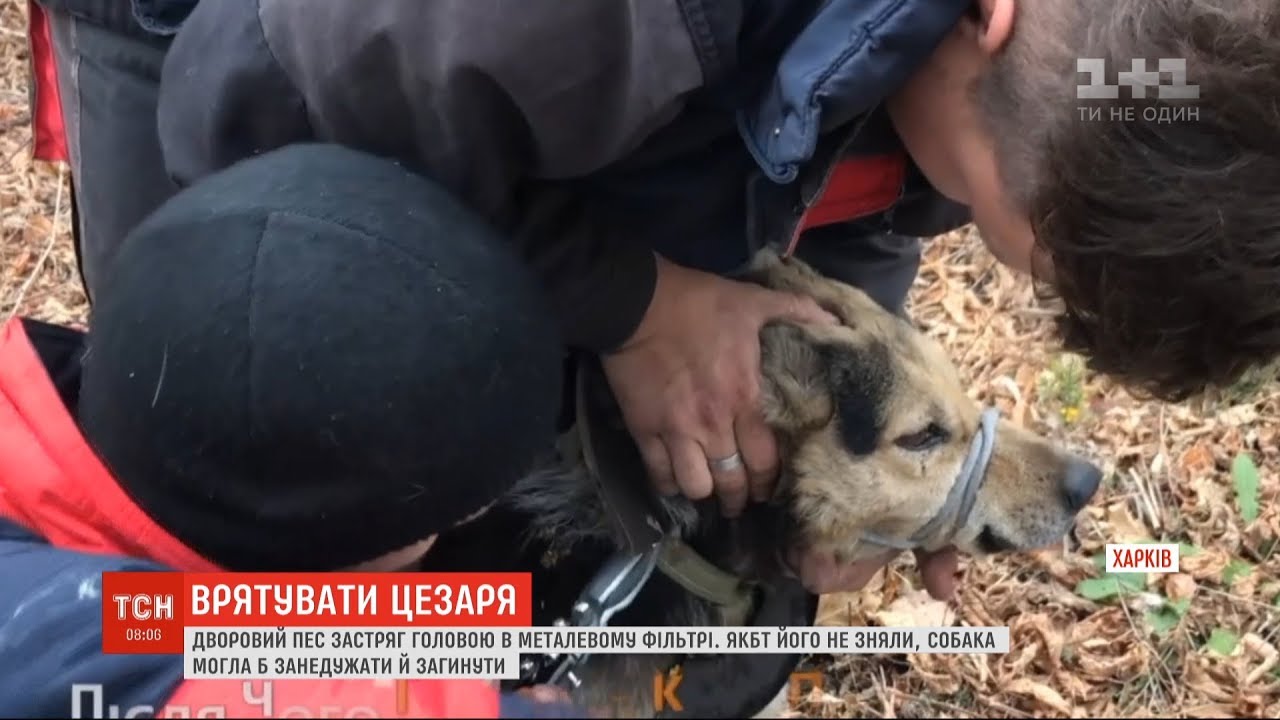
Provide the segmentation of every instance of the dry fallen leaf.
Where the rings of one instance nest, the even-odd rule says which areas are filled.
[[[1011,652],[1005,655],[1001,660],[1003,674],[1014,675],[1023,675],[1036,660],[1040,652],[1039,644],[1026,644],[1019,647],[1015,646],[1011,647]]]
[[[48,216],[36,215],[29,218],[23,234],[23,244],[29,248],[41,248],[47,243],[50,235],[53,231],[53,224]]]
[[[1075,674],[1070,672],[1056,672],[1053,677],[1054,684],[1063,689],[1067,697],[1077,700],[1083,700],[1088,699],[1091,695],[1093,686]]]
[[[959,691],[962,686],[962,678],[958,677],[949,667],[941,666],[936,670],[926,667],[925,656],[912,656],[912,664],[914,671],[918,673],[921,680],[931,693],[944,696],[951,695]]]
[[[1230,557],[1224,552],[1210,548],[1201,548],[1198,553],[1179,557],[1179,569],[1184,573],[1190,574],[1197,581],[1211,580],[1215,582],[1219,582],[1223,572],[1230,562]]]
[[[1249,670],[1244,684],[1250,686],[1256,684],[1280,663],[1280,654],[1275,645],[1253,633],[1248,633],[1241,638],[1241,645],[1247,656],[1257,664]]]
[[[1032,698],[1041,704],[1060,714],[1070,716],[1073,710],[1072,705],[1055,690],[1041,682],[1026,678],[1020,678],[1012,681],[1005,686],[1004,691]]]
[[[1190,478],[1207,474],[1214,470],[1215,462],[1213,454],[1205,442],[1198,442],[1181,454],[1177,464],[1184,477]]]
[[[949,293],[941,300],[941,305],[946,311],[951,321],[957,325],[962,327],[968,325],[969,321],[964,311],[964,296],[958,293]]]
[[[1202,506],[1213,507],[1228,507],[1230,500],[1230,491],[1228,487],[1217,480],[1216,476],[1211,474],[1193,476],[1190,481],[1190,485]]]
[[[1233,719],[1238,717],[1233,704],[1227,703],[1211,703],[1185,707],[1185,717],[1213,719]]]
[[[821,596],[815,624],[821,626],[835,626],[840,627],[863,624],[869,609],[880,606],[880,594],[870,588],[862,592],[842,593],[834,593]]]
[[[1045,613],[1026,614],[1014,619],[1011,625],[1011,642],[1031,642],[1037,635],[1042,648],[1044,659],[1049,669],[1057,671],[1061,666],[1061,656],[1064,640],[1062,631],[1053,625],[1052,619]]]
[[[952,614],[945,602],[935,600],[924,590],[910,590],[903,593],[885,608],[875,613],[874,617],[883,627],[943,627],[951,624]]]
[[[1132,543],[1148,541],[1152,539],[1151,534],[1145,523],[1135,518],[1128,508],[1126,503],[1121,502],[1107,506],[1104,520],[1109,529],[1108,538],[1109,542],[1122,543]]]
[[[1179,602],[1192,598],[1196,590],[1196,582],[1191,576],[1184,573],[1177,573],[1166,576],[1165,584],[1165,591],[1170,601]]]

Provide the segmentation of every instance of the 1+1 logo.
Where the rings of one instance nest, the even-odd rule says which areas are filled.
[[[1155,88],[1156,101],[1196,100],[1200,97],[1200,86],[1187,83],[1186,59],[1176,58],[1161,58],[1155,70],[1149,70],[1146,58],[1132,59],[1130,69],[1119,71],[1115,84],[1108,82],[1106,61],[1101,58],[1078,58],[1076,72],[1088,75],[1089,83],[1077,86],[1076,94],[1077,100],[1090,101],[1121,100],[1120,86],[1128,86],[1130,99],[1141,101],[1148,100],[1148,88]],[[1199,107],[1185,104],[1162,103],[1141,106],[1141,120],[1158,124],[1199,120]],[[1139,117],[1138,107],[1115,102],[1109,105],[1082,105],[1077,108],[1081,120],[1089,121],[1107,120],[1135,123]],[[1104,106],[1108,111],[1104,116]]]
[[[1130,87],[1131,98],[1147,99],[1147,88],[1155,87],[1157,99],[1196,99],[1200,98],[1198,85],[1187,83],[1186,59],[1178,58],[1163,58],[1158,60],[1157,70],[1148,70],[1146,58],[1132,58],[1130,70],[1118,72],[1117,84],[1108,83],[1106,75],[1106,60],[1101,58],[1078,58],[1076,72],[1088,74],[1090,83],[1077,86],[1077,99],[1119,99],[1121,85]],[[1169,75],[1169,83],[1164,82],[1164,75]]]

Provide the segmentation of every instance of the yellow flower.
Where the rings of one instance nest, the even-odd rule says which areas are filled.
[[[1074,406],[1063,407],[1061,414],[1065,422],[1069,423],[1075,423],[1079,418],[1081,411],[1079,407]]]

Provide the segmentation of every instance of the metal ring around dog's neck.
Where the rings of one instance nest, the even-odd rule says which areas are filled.
[[[893,549],[904,550],[916,549],[929,540],[945,522],[953,518],[952,527],[945,539],[951,539],[966,523],[976,501],[977,495],[987,471],[994,448],[996,429],[999,418],[999,409],[989,406],[982,412],[979,425],[960,470],[943,506],[934,517],[907,540],[900,540],[871,533],[862,536],[862,542]]]

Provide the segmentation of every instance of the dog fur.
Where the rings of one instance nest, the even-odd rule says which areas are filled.
[[[775,289],[810,296],[840,320],[839,326],[817,327],[776,321],[761,331],[764,418],[778,436],[783,468],[772,501],[752,507],[736,520],[722,518],[714,501],[695,503],[681,497],[654,499],[669,524],[713,563],[767,587],[795,581],[778,558],[789,545],[831,550],[839,560],[852,561],[883,552],[858,541],[868,531],[899,538],[910,537],[942,507],[979,425],[980,408],[966,394],[955,369],[938,344],[855,288],[822,277],[803,263],[764,252],[739,279]],[[969,520],[954,537],[930,538],[928,550],[950,545],[973,555],[1041,548],[1059,541],[1097,485],[1096,467],[1003,419],[998,426],[993,458]],[[619,545],[595,483],[581,465],[550,464],[525,477],[502,504],[526,523],[525,547],[535,547],[544,564],[554,568],[558,559]],[[581,668],[578,700],[602,716],[653,716],[653,690],[648,679],[666,671],[681,658],[652,655],[595,655]],[[704,626],[723,622],[716,608],[656,576],[633,603],[633,611],[614,625]],[[759,711],[781,686],[775,684],[750,711]]]

